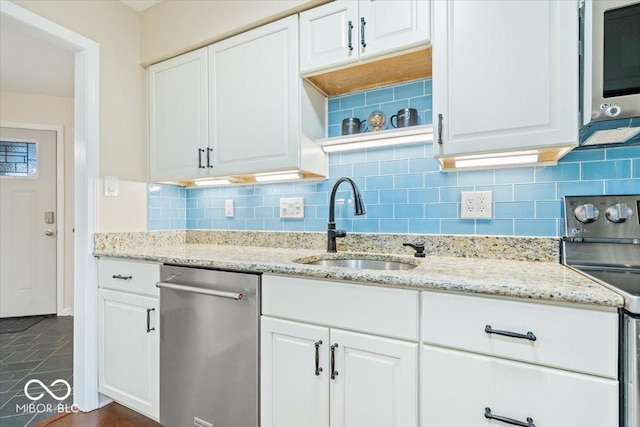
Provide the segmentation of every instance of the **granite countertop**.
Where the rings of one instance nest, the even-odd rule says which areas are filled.
[[[449,291],[502,296],[570,304],[580,304],[613,308],[624,306],[622,297],[579,273],[556,262],[469,258],[449,256],[429,256],[420,258],[404,255],[378,254],[365,254],[370,259],[390,259],[417,264],[416,269],[403,271],[383,271],[317,266],[301,263],[323,258],[349,258],[355,252],[339,252],[335,254],[328,254],[320,250],[304,249],[171,242],[161,245],[141,245],[105,247],[97,246],[94,254],[99,257],[108,257],[207,267],[323,279],[423,290]]]

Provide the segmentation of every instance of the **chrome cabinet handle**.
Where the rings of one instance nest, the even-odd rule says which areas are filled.
[[[124,280],[128,280],[132,279],[132,276],[126,276],[118,274],[119,275],[113,275],[112,278],[115,279]]]
[[[51,237],[55,235],[55,232],[51,230],[46,230],[44,234],[47,236]]]
[[[323,343],[322,340],[318,340],[320,341],[315,342],[315,376],[319,376],[320,374],[323,370],[319,365],[319,346]]]
[[[330,346],[331,352],[331,359],[330,363],[331,367],[331,375],[330,377],[333,381],[338,374],[338,371],[335,370],[335,350],[338,346],[338,344],[337,343]]]
[[[148,333],[155,330],[155,327],[153,328],[150,327],[150,313],[153,311],[155,311],[155,308],[150,308],[152,309],[146,309],[147,315],[147,328],[146,332]]]
[[[361,17],[361,44],[364,49],[367,46],[365,40],[365,28],[366,22],[364,17]]]
[[[526,422],[524,422],[509,418],[496,415],[493,415],[490,408],[486,406],[484,415],[486,419],[491,419],[513,425],[517,426],[526,427],[535,427],[532,417],[527,417]]]
[[[198,148],[198,167],[202,169],[203,168],[205,168],[206,167],[202,165],[202,153],[206,150]]]
[[[353,51],[352,37],[352,33],[353,27],[352,21],[348,21],[348,47],[350,51]]]
[[[213,167],[211,163],[210,156],[210,155],[213,150],[214,149],[208,148],[207,149],[207,154],[206,158],[207,164],[207,168],[211,168]]]
[[[442,114],[438,114],[438,141],[437,139],[438,144],[442,145],[443,144],[442,137],[442,130],[443,116]]]
[[[509,331],[500,330],[496,330],[491,327],[491,325],[485,325],[485,332],[488,334],[493,334],[505,336],[522,339],[526,339],[532,341],[536,341],[537,339],[533,332],[529,331],[525,334],[518,333]]]

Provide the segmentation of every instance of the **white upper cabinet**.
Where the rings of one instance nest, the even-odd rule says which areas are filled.
[[[238,181],[247,182],[256,173],[296,170],[310,177],[327,176],[327,156],[313,140],[326,136],[326,97],[309,83],[303,82],[299,75],[298,34],[298,17],[291,16],[150,67],[149,76],[151,138],[150,143],[150,181],[178,181],[185,183],[201,177],[238,176]]]
[[[577,145],[578,135],[578,2],[573,0],[509,1],[496,0],[466,1],[434,1],[433,64],[433,93],[434,155],[439,158],[461,154],[479,154]]]
[[[360,28],[360,35],[359,50],[361,59],[367,58],[400,49],[427,42],[430,38],[430,12],[431,2],[427,0],[365,0],[359,2],[360,17],[358,24]]]
[[[207,69],[207,49],[203,48],[151,66],[148,71],[149,85],[150,130],[150,181],[179,179],[195,177],[206,173],[206,154],[208,130]]]
[[[335,1],[304,12],[300,14],[300,60],[302,73],[329,66],[336,66],[358,61],[358,1]]]
[[[209,88],[210,122],[209,147],[213,149],[211,156],[216,174],[230,174],[252,172],[264,172],[299,168],[300,112],[300,100],[301,82],[298,71],[298,21],[295,15],[209,46]]]
[[[338,0],[304,12],[300,14],[300,38],[301,48],[300,71],[304,74],[356,62],[360,59],[365,59],[427,43],[430,37],[430,0]]]

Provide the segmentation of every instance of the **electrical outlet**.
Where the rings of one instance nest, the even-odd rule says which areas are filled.
[[[229,200],[225,200],[225,217],[234,217],[234,203],[233,199],[227,199]]]
[[[492,191],[475,191],[469,192],[463,191],[461,194],[461,218],[466,219],[492,219]]]
[[[295,198],[280,198],[280,218],[304,218],[304,197],[297,197]]]

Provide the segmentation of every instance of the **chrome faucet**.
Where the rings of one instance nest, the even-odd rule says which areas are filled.
[[[337,180],[332,189],[329,207],[329,215],[327,235],[328,237],[327,248],[327,252],[333,253],[337,252],[336,245],[336,237],[346,237],[346,230],[336,230],[335,217],[335,199],[338,186],[343,182],[347,182],[351,185],[354,198],[354,215],[363,215],[366,213],[364,203],[359,190],[355,182],[350,178],[346,177],[342,177]]]

